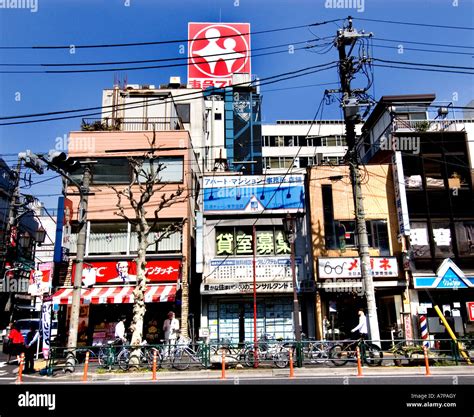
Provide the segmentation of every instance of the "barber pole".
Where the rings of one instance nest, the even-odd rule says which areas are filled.
[[[429,348],[428,334],[427,321],[426,316],[422,315],[420,317],[420,321],[421,337],[423,341],[423,347]]]

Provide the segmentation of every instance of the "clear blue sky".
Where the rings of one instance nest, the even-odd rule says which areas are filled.
[[[353,16],[356,27],[381,38],[472,46],[474,31],[441,29],[387,24],[356,20],[362,18],[474,27],[474,0],[458,0],[458,7],[455,0],[364,0],[362,12],[352,9],[325,8],[326,0],[128,0],[38,0],[38,11],[0,9],[0,46],[107,44],[187,38],[187,22],[250,22],[252,32]],[[102,89],[113,86],[114,73],[80,74],[0,74],[0,115],[6,116],[100,106]],[[435,93],[438,100],[453,100],[453,93],[458,95],[457,105],[466,105],[473,97],[473,76],[467,75],[421,72],[382,68],[375,68],[375,98],[385,94]],[[337,88],[333,86],[286,89],[292,87],[338,81],[337,71],[330,70],[324,72],[263,87],[263,116],[265,123],[281,119],[312,119],[325,88]],[[74,55],[67,50],[0,50],[0,63],[70,63],[179,57],[179,43],[171,45],[100,49],[77,49]],[[56,139],[80,128],[80,118],[27,125],[0,126],[0,154],[12,165],[15,158],[12,154],[29,149],[38,152],[45,152],[54,147]],[[264,77],[309,66],[337,60],[337,51],[333,49],[324,55],[301,51],[253,58],[252,74]],[[474,54],[461,55],[408,51],[398,55],[397,50],[375,47],[374,56],[379,58],[472,67]],[[252,47],[258,48],[307,40],[316,36],[327,36],[336,34],[337,25],[333,23],[308,30],[303,29],[252,36]],[[164,84],[174,74],[186,81],[186,67],[121,72],[127,75],[129,84]],[[60,193],[60,181],[52,180],[23,191],[39,195]],[[325,107],[323,118],[340,118],[340,109],[336,103]],[[41,197],[48,207],[56,207],[56,197]],[[449,50],[449,48],[403,44],[407,47]],[[33,179],[39,181],[54,175],[48,171],[43,177],[33,174]],[[398,45],[394,43],[373,41],[381,45]],[[463,52],[473,52],[473,49],[456,49]]]

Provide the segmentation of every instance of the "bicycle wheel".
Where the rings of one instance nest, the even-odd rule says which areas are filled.
[[[366,343],[365,345],[364,360],[368,366],[380,366],[382,363],[383,357],[383,353],[381,349],[376,345],[371,343]]]
[[[154,352],[156,352],[156,365],[158,369],[162,361],[161,355],[158,349],[154,348],[150,348],[152,349],[147,350],[144,356],[147,367],[151,370],[153,367]]]
[[[118,355],[117,357],[117,361],[120,368],[120,369],[124,370],[128,370],[129,366],[130,356],[130,351],[126,349],[123,349]]]
[[[329,351],[329,357],[332,363],[336,366],[341,366],[345,365],[348,361],[350,357],[350,353],[349,351],[344,349],[345,348],[341,345],[334,345]]]
[[[173,360],[173,367],[176,369],[181,370],[185,370],[189,368],[192,359],[190,354],[187,350],[183,349],[178,352],[177,351]]]
[[[279,368],[285,368],[289,363],[289,351],[285,349],[281,349],[281,350],[273,355],[273,360],[275,365]]]
[[[307,352],[307,356],[313,364],[314,363],[322,363],[326,362],[329,358],[329,354],[327,349],[323,343],[319,343],[317,344],[313,344],[309,347],[309,351]]]
[[[252,349],[248,349],[248,350],[244,352],[243,357],[244,355],[244,362],[245,366],[250,367],[254,367],[255,363],[255,351]],[[258,350],[257,353],[258,355]]]

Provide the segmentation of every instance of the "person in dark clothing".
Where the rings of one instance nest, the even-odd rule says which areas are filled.
[[[25,368],[24,373],[35,373],[34,366],[34,357],[36,349],[36,344],[39,338],[39,332],[32,326],[26,337],[25,344],[26,349],[25,356]]]

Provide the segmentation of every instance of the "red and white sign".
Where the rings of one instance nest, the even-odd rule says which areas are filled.
[[[336,278],[357,277],[361,277],[361,258],[336,257],[332,258],[318,258],[318,272],[319,278]],[[398,265],[395,257],[371,257],[370,260],[373,277],[398,277]]]
[[[232,74],[251,73],[250,54],[250,24],[246,23],[189,23],[188,30],[188,56],[189,60],[188,71],[188,88],[205,89],[209,87],[216,87],[221,88],[232,85]]]
[[[466,305],[469,318],[470,321],[474,321],[474,302],[467,302]]]
[[[89,287],[95,284],[127,284],[136,282],[136,263],[132,260],[115,260],[113,261],[100,261],[88,262],[84,264],[83,275],[83,282],[84,286]],[[146,266],[146,276],[149,282],[177,282],[179,278],[181,269],[181,260],[149,260]],[[75,265],[73,265],[72,272],[72,277],[74,277],[75,271]]]
[[[48,292],[51,287],[51,279],[53,264],[50,262],[40,263],[37,270],[32,270],[30,274],[30,280],[28,289],[28,293],[33,296],[40,296]]]

